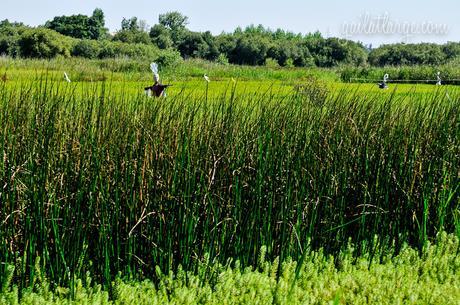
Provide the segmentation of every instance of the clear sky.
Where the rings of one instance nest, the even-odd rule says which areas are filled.
[[[303,1],[299,0],[235,0],[231,1],[211,0],[166,0],[162,1],[146,0],[131,0],[125,1],[105,0],[0,0],[0,20],[20,21],[33,26],[42,24],[55,16],[77,14],[91,14],[95,7],[103,8],[106,18],[106,26],[113,32],[120,28],[120,23],[123,17],[129,18],[135,16],[151,25],[157,22],[159,14],[176,10],[189,17],[189,29],[197,31],[209,30],[215,34],[225,31],[230,32],[238,26],[242,26],[262,24],[273,29],[280,28],[298,33],[306,33],[318,30],[327,36],[345,37],[376,45],[383,43],[400,42],[419,42],[424,41],[442,43],[449,41],[460,41],[460,4],[458,0],[388,0],[384,1],[342,0]]]

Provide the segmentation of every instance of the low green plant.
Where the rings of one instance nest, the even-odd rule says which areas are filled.
[[[402,304],[457,304],[460,297],[460,273],[459,239],[453,235],[440,233],[435,244],[428,243],[421,253],[417,250],[404,246],[397,255],[392,251],[387,252],[367,253],[356,258],[354,254],[355,248],[350,244],[348,248],[334,257],[326,255],[322,250],[308,252],[299,268],[298,263],[288,258],[281,263],[278,258],[272,261],[265,260],[265,247],[260,250],[258,266],[242,268],[240,262],[221,264],[205,260],[199,262],[196,272],[187,272],[180,268],[175,272],[163,273],[157,268],[157,282],[124,280],[118,277],[113,283],[111,293],[104,291],[100,285],[94,285],[91,278],[87,275],[84,281],[76,280],[74,289],[58,287],[53,292],[46,281],[37,282],[34,287],[19,291],[17,287],[10,287],[0,292],[0,304],[118,304],[249,304]],[[300,269],[300,277],[294,277],[296,269]]]

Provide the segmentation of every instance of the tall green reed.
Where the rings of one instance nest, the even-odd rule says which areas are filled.
[[[180,265],[186,270],[196,271],[197,263],[208,253],[211,260],[239,259],[243,265],[256,264],[260,247],[266,246],[268,258],[298,258],[308,250],[322,247],[327,253],[335,253],[347,245],[350,239],[358,245],[357,253],[383,253],[382,249],[407,242],[420,248],[439,231],[459,232],[460,132],[460,95],[451,91],[449,100],[442,89],[426,96],[370,94],[360,90],[333,92],[320,104],[301,94],[281,96],[269,91],[256,94],[241,94],[234,88],[205,97],[185,91],[164,99],[151,100],[141,95],[131,96],[107,83],[81,86],[50,81],[45,76],[35,83],[26,83],[10,87],[0,84],[0,184],[2,188],[0,200],[1,262],[16,264],[15,279],[23,288],[34,281],[36,258],[54,285],[64,285],[91,272],[99,282],[108,285],[119,271],[126,276],[155,277],[155,265],[164,270],[174,270]]]

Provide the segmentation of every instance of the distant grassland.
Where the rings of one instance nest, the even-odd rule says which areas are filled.
[[[320,249],[327,254],[335,254],[336,262],[351,243],[355,248],[354,255],[373,262],[384,261],[389,250],[396,255],[407,244],[423,253],[428,243],[444,231],[460,237],[460,92],[454,86],[412,85],[391,85],[389,90],[379,90],[376,85],[339,83],[336,70],[271,69],[213,65],[202,62],[189,62],[160,71],[163,82],[173,84],[164,100],[144,96],[143,88],[153,82],[147,63],[123,60],[85,61],[76,59],[45,61],[13,60],[2,58],[0,64],[0,105],[0,282],[5,292],[12,282],[21,291],[39,281],[50,282],[51,287],[64,286],[76,287],[75,279],[85,279],[89,272],[97,283],[109,288],[117,277],[160,281],[158,269],[168,274],[184,268],[190,275],[203,273],[202,263],[225,264],[229,258],[238,260],[242,268],[261,264],[260,249],[264,249],[267,262],[278,259],[281,265],[291,259],[301,262],[310,250]],[[341,296],[336,290],[323,299],[330,301]],[[62,79],[65,70],[74,82],[68,84]],[[454,264],[447,272],[450,276],[459,272]],[[205,72],[212,78],[208,86],[202,78]],[[291,268],[286,276],[300,275]],[[458,292],[454,286],[449,294],[456,296]],[[273,281],[267,276],[256,281]],[[449,242],[459,245],[453,236]],[[280,267],[275,277],[283,275]]]
[[[334,69],[304,68],[276,68],[224,65],[198,60],[189,60],[171,67],[160,68],[161,79],[163,83],[174,85],[167,91],[175,93],[188,89],[194,89],[195,94],[204,94],[206,87],[203,77],[206,73],[211,79],[209,94],[220,94],[237,83],[237,90],[247,92],[264,92],[270,90],[274,93],[291,93],[294,86],[302,84],[311,78],[322,79],[333,92],[337,89],[358,90],[383,94],[392,94],[393,89],[397,88],[396,94],[403,94],[407,93],[418,94],[432,93],[436,91],[436,87],[432,84],[390,84],[390,90],[383,91],[379,89],[376,83],[349,83],[348,78],[344,84],[340,81],[350,73],[362,73],[358,77],[374,79],[381,79],[386,72],[390,72],[392,78],[398,79],[400,72],[394,73],[395,67],[362,69],[338,68]],[[2,57],[0,61],[0,76],[6,75],[8,85],[30,81],[36,82],[44,78],[51,80],[62,81],[65,70],[77,87],[93,82],[109,82],[113,90],[120,89],[131,94],[136,94],[153,81],[148,62],[121,58],[116,59],[92,60],[75,58],[49,60],[13,59]],[[401,67],[397,71],[404,70],[405,79],[410,79],[411,67]],[[436,71],[434,67],[414,67],[413,71]],[[444,86],[453,90],[458,86]],[[427,72],[422,77],[428,77]],[[434,78],[434,74],[429,77]]]
[[[39,75],[44,70],[59,72],[65,71],[75,76],[74,81],[95,81],[109,78],[113,80],[120,79],[124,81],[129,80],[135,81],[152,79],[149,67],[149,62],[123,58],[99,60],[91,60],[75,58],[65,59],[44,60],[22,59],[12,59],[4,57],[0,59],[0,68],[4,71],[9,71],[14,74],[20,74],[22,79],[27,78],[31,72],[36,71]],[[187,60],[170,67],[160,67],[160,73],[163,79],[178,80],[187,80],[195,78],[202,78],[205,72],[215,80],[229,79],[233,78],[241,80],[251,80],[255,81],[268,80],[300,80],[310,75],[314,75],[337,81],[341,78],[333,70],[314,68],[316,69],[290,68],[277,68],[242,66],[230,65],[224,65],[198,60]]]

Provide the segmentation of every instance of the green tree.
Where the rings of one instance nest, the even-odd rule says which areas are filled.
[[[74,56],[93,59],[98,58],[101,50],[100,43],[100,42],[93,40],[89,40],[83,39],[85,40],[79,40],[74,46],[72,50],[72,56]]]
[[[237,38],[232,34],[222,34],[218,36],[217,36],[215,40],[218,51],[222,54],[226,54],[224,55],[228,58],[229,56],[233,51],[236,47],[237,42]]]
[[[270,48],[270,41],[265,38],[265,37],[249,35],[244,35],[238,39],[235,47],[231,53],[229,57],[229,61],[236,64],[259,65],[264,65],[267,57],[267,53]]]
[[[122,22],[121,23],[121,30],[130,31],[140,31],[140,30],[137,17],[132,17],[129,19],[123,18]]]
[[[64,16],[56,17],[51,21],[46,21],[45,27],[46,27],[64,35],[76,38],[85,39],[91,39],[91,34],[89,30],[89,26],[88,17],[80,14],[81,15]]]
[[[70,57],[71,39],[60,34],[52,30],[44,28],[38,28],[34,29],[29,29],[25,30],[18,40],[18,44],[21,56],[25,57],[42,58],[52,58],[60,55],[66,57]]]
[[[25,27],[24,23],[20,22],[11,22],[7,19],[3,19],[5,20],[0,21],[0,28],[7,27]]]
[[[10,22],[6,19],[0,22],[0,55],[8,55],[14,57],[20,55],[18,43],[20,36],[27,28],[23,23],[14,22]]]
[[[92,16],[90,17],[81,14],[77,15],[54,17],[54,19],[45,23],[45,27],[53,30],[64,35],[76,38],[83,39],[97,39],[104,38],[108,30],[105,27],[104,14],[101,9],[95,9]]]
[[[171,36],[173,43],[177,46],[180,42],[182,37],[186,31],[186,27],[188,24],[188,17],[181,14],[180,12],[175,11],[173,12],[169,12],[165,14],[161,14],[159,17],[159,24],[170,30]]]
[[[452,60],[452,59],[460,57],[460,43],[456,42],[449,42],[443,46],[442,49],[443,52],[448,60]]]
[[[114,36],[113,39],[115,41],[120,41],[126,43],[135,43],[150,44],[151,40],[148,34],[148,33],[140,31],[119,30]]]
[[[105,26],[105,18],[104,13],[102,9],[96,8],[93,12],[92,16],[90,17],[88,21],[90,29],[89,28],[91,39],[102,39],[106,38],[108,34],[108,30]]]
[[[196,32],[186,31],[181,41],[178,46],[178,49],[181,54],[181,56],[186,58],[189,57],[199,57],[204,58],[207,51],[207,45],[200,33]]]
[[[395,65],[437,65],[445,63],[450,58],[440,45],[428,43],[410,44],[399,43],[401,44],[384,45],[371,51],[369,55],[369,63],[376,66]]]
[[[159,23],[172,31],[181,30],[181,29],[185,29],[188,24],[188,17],[181,14],[180,12],[175,11],[173,12],[169,12],[165,14],[161,14],[159,17]]]
[[[205,42],[207,46],[205,55],[203,53],[204,58],[212,61],[217,60],[220,54],[217,43],[215,38],[210,31],[205,31],[207,32],[202,33],[202,37]]]
[[[159,47],[161,49],[167,49],[172,47],[173,45],[173,40],[172,42],[170,31],[165,26],[160,24],[155,24],[151,29],[149,33],[149,35],[153,43]]]
[[[123,18],[121,25],[121,30],[114,35],[113,40],[128,43],[137,43],[150,44],[151,40],[148,33],[144,29],[143,22],[136,17],[133,17],[129,19]]]

